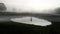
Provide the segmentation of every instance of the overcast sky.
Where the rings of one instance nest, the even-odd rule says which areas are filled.
[[[13,10],[11,9],[15,8],[19,10],[20,8],[22,11],[26,11],[31,12],[33,10],[34,11],[41,12],[41,10],[43,10],[48,9],[46,10],[51,9],[53,9],[57,7],[60,7],[60,0],[1,0],[1,2],[5,3],[6,6],[8,10]],[[16,11],[19,12],[21,11]]]

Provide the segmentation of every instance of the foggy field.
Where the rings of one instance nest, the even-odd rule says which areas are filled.
[[[58,33],[59,33],[60,30],[58,30],[60,27],[60,22],[54,22],[56,21],[52,22],[52,25],[48,26],[44,27],[46,26],[41,26],[29,24],[20,23],[11,21],[10,19],[13,18],[17,17],[15,18],[20,17],[22,16],[14,16],[16,17],[11,16],[7,17],[9,16],[0,16],[0,22],[1,20],[0,25],[0,31],[4,33],[3,34],[7,33],[10,34],[14,33],[12,34],[21,33],[19,34],[23,33],[22,34],[28,33],[26,34],[38,34],[36,33],[41,34],[41,33],[44,34],[50,34],[55,33],[53,34]],[[47,18],[47,17],[46,16],[46,18]],[[8,22],[7,23],[7,21],[8,21]]]
[[[19,23],[11,20],[11,19],[20,18],[24,17],[24,13],[22,17],[22,14],[21,15],[13,15],[11,14],[11,15],[8,14],[7,15],[6,14],[5,15],[3,14],[3,15],[0,14],[0,31],[3,32],[3,34],[7,34],[8,33],[8,34],[17,34],[18,33],[18,34],[21,34],[22,33],[22,34],[55,34],[55,33],[59,33],[60,34],[60,22],[58,22],[58,20],[60,21],[59,17],[60,18],[59,15],[49,15],[49,14],[35,14],[35,15],[30,14],[30,15],[27,16],[27,14],[25,14],[25,18],[26,16],[28,17],[28,16],[31,17],[32,16],[32,17],[35,17],[40,19],[41,18],[42,19],[43,18],[44,19],[50,20],[52,24],[52,25],[49,26],[46,26],[46,27],[45,26],[40,26],[40,25],[33,25],[33,24],[31,24],[28,22],[29,24],[25,24],[25,23],[20,22]],[[36,22],[35,24],[40,24]],[[26,21],[29,21],[29,20],[26,20]],[[58,19],[56,20],[56,19]],[[35,20],[34,21],[35,21]],[[57,22],[56,21],[57,21]]]
[[[51,27],[49,26],[50,27],[46,26],[48,27],[43,27],[34,25],[24,24],[15,22],[9,21],[11,22],[4,22],[0,23],[0,31],[4,33],[2,34],[8,34],[6,33],[11,34],[18,34],[16,33],[22,34],[26,34],[24,33],[31,34],[38,34],[36,33],[40,34],[42,33],[43,34],[49,34],[50,32]]]
[[[27,34],[37,34],[38,33],[38,34],[55,34],[55,33],[60,33],[60,32],[59,32],[60,30],[58,30],[60,27],[59,27],[60,26],[58,22],[53,22],[54,24],[50,26],[47,26],[48,27],[36,26],[36,25],[31,25],[31,24],[23,24],[23,23],[12,22],[12,21],[9,21],[9,22],[2,22],[0,23],[0,31],[1,31],[1,34],[3,32],[3,34],[7,34],[8,33],[8,34],[17,34],[18,32],[20,34],[22,33],[23,34],[27,33]],[[58,26],[58,27],[57,27]]]
[[[60,0],[0,0],[0,34],[2,33],[3,34],[60,34]]]

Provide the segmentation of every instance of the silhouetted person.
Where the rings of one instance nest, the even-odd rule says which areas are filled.
[[[32,21],[32,16],[31,18],[31,23]]]

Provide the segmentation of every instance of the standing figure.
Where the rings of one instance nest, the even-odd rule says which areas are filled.
[[[32,16],[30,21],[32,22]]]

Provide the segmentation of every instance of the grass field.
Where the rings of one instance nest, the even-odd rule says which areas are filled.
[[[18,23],[10,21],[8,22],[2,22],[4,23],[0,22],[0,32],[3,34],[59,34],[60,32],[59,33],[60,29],[59,30],[60,27],[58,26],[60,26],[58,22],[58,24],[53,22],[53,25],[45,27],[33,25],[27,24]]]
[[[19,14],[19,15],[16,14],[16,15],[12,13],[12,14],[8,14],[6,13],[6,14],[3,13],[3,14],[0,14],[0,34],[2,33],[2,34],[60,34],[60,19],[59,19],[60,17],[58,15],[45,15],[43,14],[42,16],[41,14],[37,14],[36,15],[34,14],[34,16],[39,18],[43,18],[48,20],[50,19],[51,22],[52,22],[52,25],[49,26],[43,27],[42,26],[31,25],[31,24],[22,24],[22,23],[13,22],[10,20],[11,18],[15,18],[13,16],[19,16],[19,17],[23,15],[24,16],[24,14]],[[30,14],[28,14],[29,16],[31,16]],[[26,13],[25,16],[27,15]],[[52,19],[53,21],[51,21]],[[19,15],[21,15],[19,16]],[[12,14],[13,14],[13,15]],[[33,15],[32,16],[33,16]],[[6,16],[6,17],[5,17]],[[57,22],[56,21],[57,21]],[[59,22],[58,22],[59,21]]]

